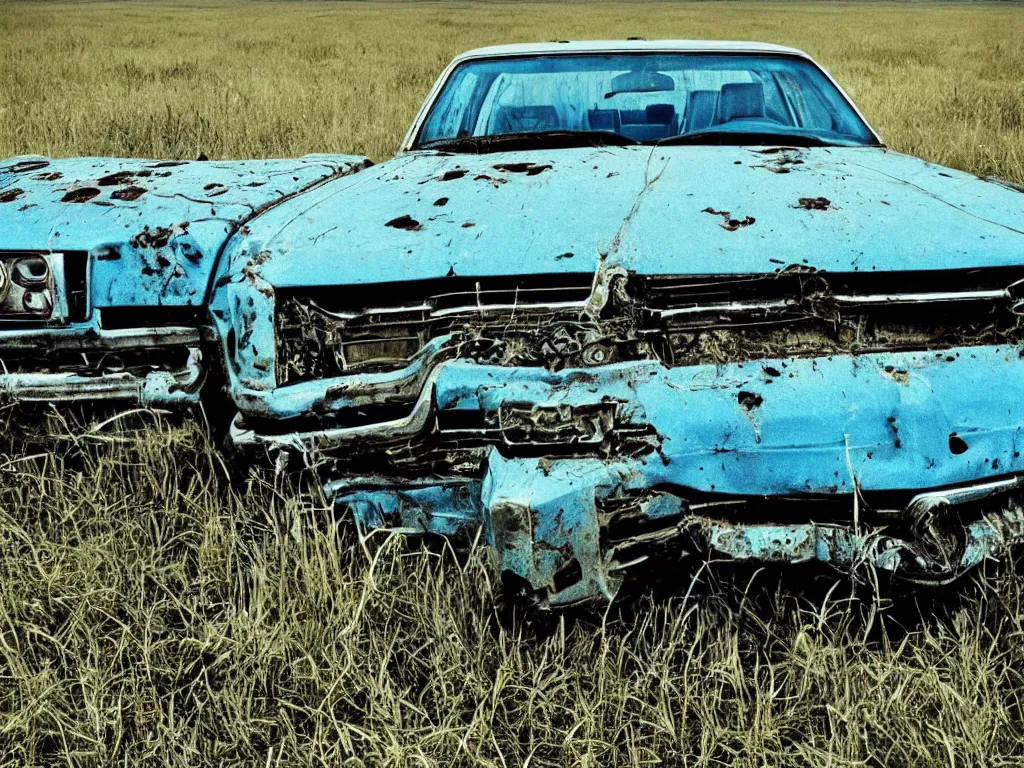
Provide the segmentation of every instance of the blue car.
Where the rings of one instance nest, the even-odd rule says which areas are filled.
[[[947,583],[988,559],[1005,557],[1024,535],[1019,499],[1024,481],[1024,196],[1021,188],[891,152],[828,73],[800,50],[754,43],[631,40],[502,46],[471,51],[455,59],[435,83],[395,157],[374,166],[364,157],[336,155],[257,161],[12,158],[0,168],[0,391],[19,402],[109,400],[168,409],[227,395],[232,406],[229,438],[241,449],[277,457],[298,455],[321,473],[333,503],[353,513],[358,527],[486,540],[505,585],[547,608],[613,598],[627,579],[648,577],[686,557],[787,562],[817,561],[924,583]]]

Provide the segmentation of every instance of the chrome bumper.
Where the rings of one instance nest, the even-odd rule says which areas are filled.
[[[0,396],[22,402],[119,401],[124,401],[144,406],[176,406],[198,402],[205,375],[200,348],[190,346],[187,362],[179,370],[158,370],[139,376],[129,372],[115,372],[92,376],[75,373],[0,373]]]

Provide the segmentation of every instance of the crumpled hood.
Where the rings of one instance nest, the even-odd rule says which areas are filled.
[[[914,270],[1019,264],[1024,256],[1024,194],[1007,186],[879,148],[757,149],[721,146],[599,148],[468,155],[412,152],[350,178],[334,181],[272,210],[251,223],[249,235],[231,248],[236,272],[260,253],[260,275],[275,286],[365,283],[438,277],[593,271],[603,258],[645,274],[771,273],[794,263],[828,271]]]
[[[222,244],[247,219],[288,196],[327,180],[366,166],[365,157],[323,155],[290,160],[194,162],[104,158],[49,159],[38,157],[22,157],[0,162],[0,250],[88,251],[91,259],[90,292],[93,306],[174,305],[202,304]]]

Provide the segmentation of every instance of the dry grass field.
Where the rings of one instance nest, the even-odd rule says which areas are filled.
[[[815,570],[723,572],[614,607],[537,624],[497,615],[483,550],[464,556],[380,538],[363,543],[298,479],[281,480],[259,469],[233,481],[199,425],[136,412],[118,418],[0,410],[0,766],[465,766],[1018,766],[1024,764],[1024,587],[1011,571],[981,573],[950,593],[875,591]],[[449,57],[471,46],[504,41],[628,36],[760,39],[806,48],[834,73],[893,147],[955,166],[1024,183],[1024,6],[1012,5],[412,3],[12,3],[0,0],[0,154],[252,157],[340,151],[384,157],[393,151],[427,88]]]

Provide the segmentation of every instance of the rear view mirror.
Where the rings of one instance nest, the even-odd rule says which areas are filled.
[[[675,90],[675,82],[671,77],[659,72],[648,70],[625,72],[612,78],[611,83],[611,91],[605,94],[605,98],[609,98],[620,93],[642,93],[671,91]]]

